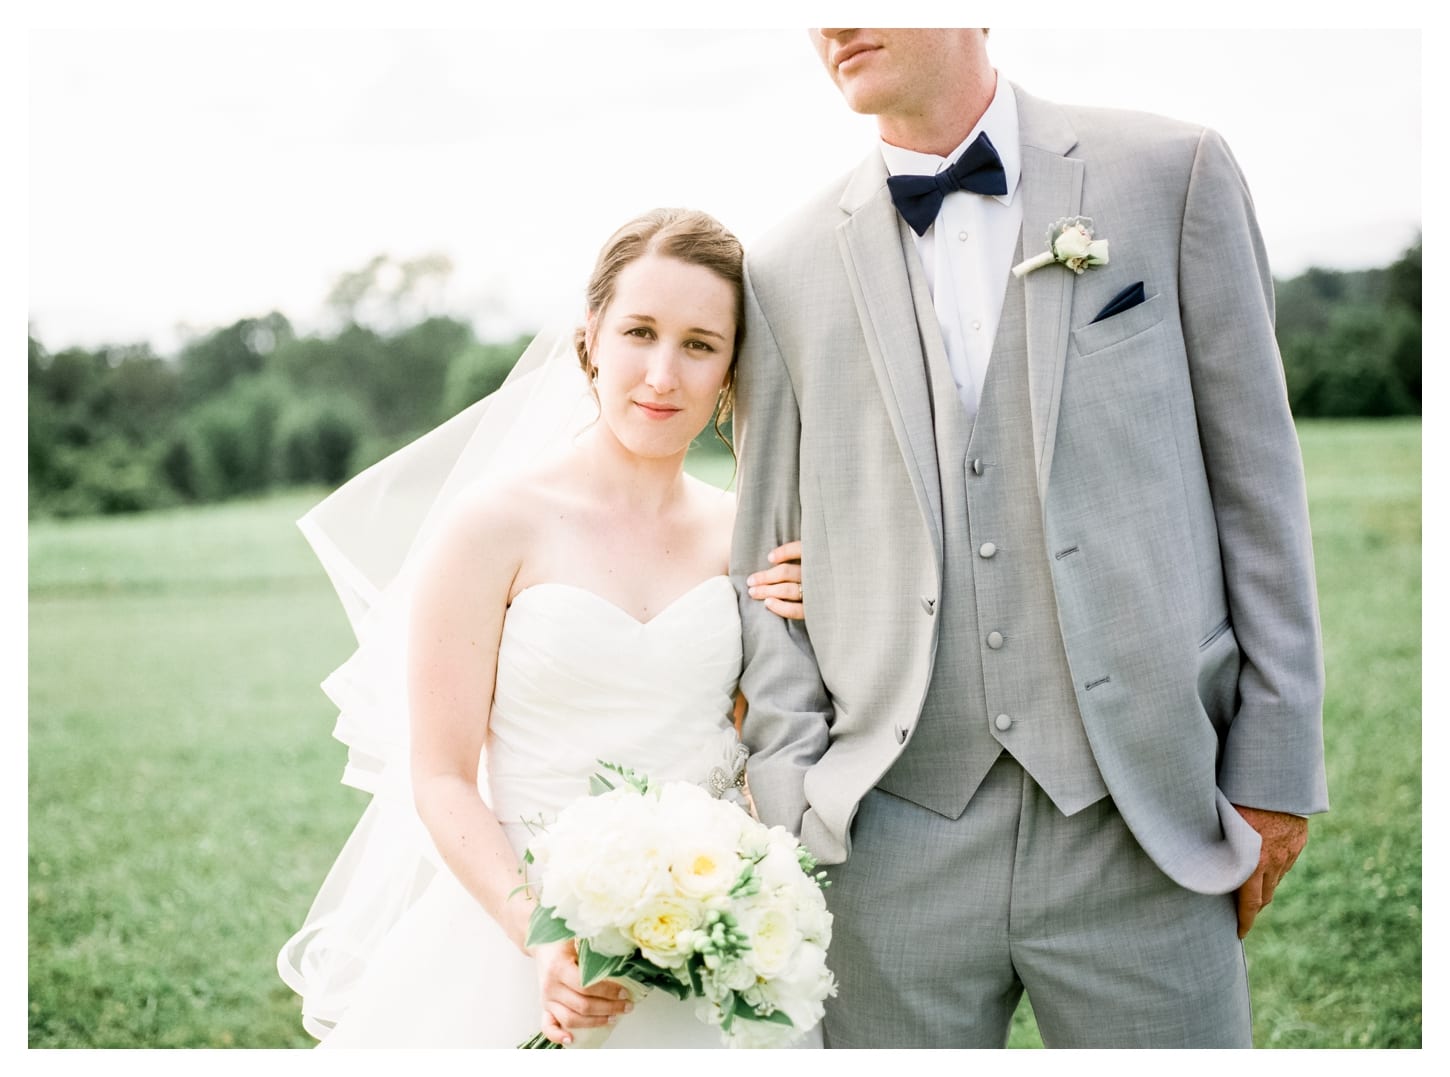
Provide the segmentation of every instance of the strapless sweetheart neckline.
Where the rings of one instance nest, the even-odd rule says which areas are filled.
[[[729,586],[730,577],[722,574],[707,577],[673,599],[646,621],[642,621],[616,603],[589,589],[568,583],[547,581],[527,586],[518,592],[509,606],[510,611],[531,593],[549,589],[559,589],[584,595],[640,628],[646,628],[654,624],[681,605],[694,595],[703,591],[709,585],[723,580]]]

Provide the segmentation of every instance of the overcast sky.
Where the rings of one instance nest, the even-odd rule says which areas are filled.
[[[29,53],[29,314],[32,331],[50,348],[147,339],[169,352],[183,323],[201,330],[278,308],[304,329],[320,326],[323,299],[336,276],[383,252],[401,258],[441,251],[455,263],[447,307],[488,329],[523,328],[574,312],[593,254],[616,224],[651,205],[692,205],[714,213],[749,243],[811,193],[849,168],[873,146],[873,123],[846,110],[799,30],[645,31],[151,30],[32,30]],[[1311,265],[1352,268],[1386,264],[1414,240],[1421,218],[1421,68],[1418,30],[1027,30],[997,28],[988,48],[999,71],[1035,95],[1058,100],[1144,109],[1210,125],[1224,133],[1249,178],[1276,275],[1292,275]]]

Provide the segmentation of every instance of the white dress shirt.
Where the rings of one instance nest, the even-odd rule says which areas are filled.
[[[947,158],[880,143],[888,173],[933,175],[952,165],[983,130],[1001,157],[1008,193],[996,197],[957,190],[945,196],[938,217],[922,236],[912,235],[927,278],[951,370],[968,417],[976,416],[1022,222],[1022,201],[1016,197],[1021,173],[1021,157],[1015,96],[1009,83],[998,76],[994,98],[976,126]]]

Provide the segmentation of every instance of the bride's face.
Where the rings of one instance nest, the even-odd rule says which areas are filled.
[[[596,384],[603,420],[624,448],[640,456],[661,457],[683,453],[713,414],[725,376],[730,368],[735,337],[735,298],[732,285],[708,269],[665,256],[648,254],[627,265],[618,275],[613,299],[601,313],[591,314],[588,322],[589,354],[598,372]]]

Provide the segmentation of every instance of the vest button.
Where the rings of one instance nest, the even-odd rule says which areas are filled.
[[[995,544],[991,542],[985,542],[979,549],[980,556],[985,559],[989,559],[993,557],[997,551]]]
[[[1013,721],[1011,717],[1005,714],[1000,714],[995,717],[994,723],[997,730],[1004,732],[1011,728]]]
[[[991,631],[987,637],[987,643],[990,648],[995,650],[1001,648],[1004,642],[1004,638],[1000,632],[996,631]]]
[[[982,475],[984,469],[982,460],[979,458],[974,458],[971,463],[971,469],[974,474],[978,476]]]

